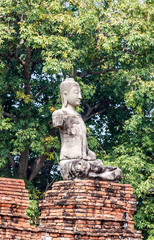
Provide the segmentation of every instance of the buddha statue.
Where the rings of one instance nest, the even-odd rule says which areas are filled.
[[[82,98],[79,83],[75,82],[73,78],[68,78],[60,84],[60,91],[62,103],[62,108],[54,112],[53,113],[52,118],[53,126],[59,129],[61,140],[60,165],[60,171],[62,176],[64,180],[75,179],[77,178],[82,179],[98,179],[103,180],[116,181],[121,178],[121,171],[119,168],[108,166],[103,166],[101,159],[96,159],[96,154],[89,149],[88,147],[86,133],[86,126],[80,114],[76,112],[76,107],[80,105],[81,98]]]

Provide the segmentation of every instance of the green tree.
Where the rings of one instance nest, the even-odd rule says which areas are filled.
[[[0,24],[1,45],[0,49],[1,63],[0,91],[1,117],[0,129],[1,131],[1,142],[0,147],[1,151],[1,166],[7,164],[7,174],[10,175],[14,174],[18,177],[23,177],[31,181],[34,179],[41,169],[46,159],[51,160],[46,163],[51,166],[47,168],[49,175],[53,161],[56,157],[55,153],[55,149],[59,148],[59,142],[55,136],[50,123],[51,119],[51,112],[58,100],[59,91],[58,86],[60,82],[62,72],[60,67],[69,68],[70,63],[63,60],[65,56],[71,52],[73,42],[66,36],[70,33],[76,31],[76,22],[73,13],[67,9],[62,1],[1,1],[0,8],[1,26]]]
[[[82,106],[78,109],[93,133],[88,135],[90,147],[94,149],[105,164],[111,164],[119,166],[123,172],[123,182],[128,182],[133,184],[138,203],[138,210],[135,216],[136,226],[143,231],[145,238],[152,238],[151,212],[152,206],[151,190],[152,180],[152,78],[152,43],[152,16],[153,10],[151,1],[124,0],[120,1],[81,0],[55,1],[25,0],[19,1],[3,0],[0,4],[0,88],[0,160],[1,175],[26,178],[36,184],[40,188],[44,188],[46,183],[51,180],[51,170],[55,161],[57,161],[60,147],[57,132],[52,128],[51,121],[52,110],[60,108],[59,84],[67,76],[73,77],[80,83],[82,90]]]

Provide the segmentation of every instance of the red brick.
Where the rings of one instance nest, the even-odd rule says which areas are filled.
[[[134,222],[132,221],[132,215],[135,210],[135,198],[132,186],[128,184],[122,184],[89,180],[62,181],[54,183],[53,189],[46,192],[44,201],[40,201],[41,216],[40,219],[40,227],[36,228],[29,225],[29,219],[26,215],[26,209],[29,203],[28,194],[23,180],[0,178],[0,240],[12,240],[15,235],[17,240],[19,239],[30,240],[42,240],[44,236],[49,236],[57,240],[72,240],[76,239],[87,240],[109,240],[113,239],[115,240],[128,238],[132,240],[141,240],[141,233],[134,230]],[[123,230],[123,225],[127,223],[128,224],[127,229]],[[123,216],[127,216],[125,221]]]

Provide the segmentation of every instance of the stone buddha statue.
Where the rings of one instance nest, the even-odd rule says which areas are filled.
[[[62,109],[53,112],[52,118],[53,126],[59,128],[61,140],[60,165],[60,171],[62,176],[64,180],[79,178],[80,179],[95,179],[115,181],[121,179],[121,170],[115,167],[107,166],[103,166],[101,159],[96,159],[96,154],[89,149],[88,147],[86,133],[87,133],[85,124],[80,114],[76,112],[76,107],[80,105],[81,98],[82,98],[79,83],[75,82],[73,78],[68,78],[63,82],[61,83],[60,87],[60,91],[62,103]]]

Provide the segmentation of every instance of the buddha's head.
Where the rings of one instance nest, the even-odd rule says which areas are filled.
[[[60,85],[60,91],[62,103],[63,107],[68,107],[66,106],[70,105],[74,107],[76,107],[80,105],[80,101],[82,97],[81,94],[81,92],[79,84],[72,78],[66,78],[65,81],[63,81]]]

